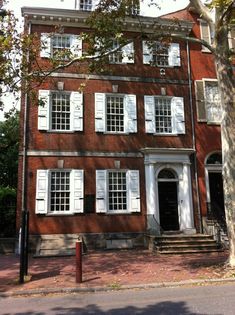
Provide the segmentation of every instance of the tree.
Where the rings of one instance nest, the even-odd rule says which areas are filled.
[[[19,134],[19,113],[16,111],[5,114],[6,120],[0,122],[0,182],[2,187],[8,187],[12,188],[16,190],[17,186],[18,161],[18,156]]]
[[[234,56],[230,50],[228,44],[229,32],[231,25],[235,23],[235,4],[234,0],[218,0],[210,1],[208,6],[202,4],[201,0],[191,0],[190,2],[196,9],[203,19],[208,22],[211,32],[214,36],[213,40],[211,45],[207,46],[214,55],[216,68],[217,77],[221,95],[223,116],[221,124],[221,133],[223,162],[223,176],[226,218],[228,234],[230,245],[230,251],[229,262],[230,266],[235,267],[235,171],[235,103],[235,82],[232,64],[232,59]],[[214,20],[212,17],[211,9],[214,9]]]

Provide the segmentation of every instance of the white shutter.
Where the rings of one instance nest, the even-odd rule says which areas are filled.
[[[171,43],[168,49],[168,60],[169,66],[181,66],[180,51],[180,47],[179,43]]]
[[[72,35],[71,38],[71,45],[70,49],[71,53],[77,57],[81,57],[82,55],[82,40],[80,36],[76,35]]]
[[[37,170],[36,189],[36,204],[35,213],[38,214],[47,214],[48,208],[48,179],[49,171],[47,170]]]
[[[211,43],[211,38],[210,29],[208,23],[205,21],[200,20],[200,27],[201,39],[209,43],[210,45]],[[206,52],[210,52],[210,50],[206,47],[202,45],[202,51]]]
[[[38,130],[49,130],[49,120],[50,102],[50,91],[48,90],[39,90],[39,94],[38,99],[43,102],[43,106],[39,104],[38,109]]]
[[[98,132],[105,132],[106,128],[105,113],[105,94],[103,93],[95,93],[95,131]]]
[[[96,170],[96,212],[99,213],[106,213],[107,211],[107,171],[105,170]]]
[[[137,170],[130,170],[127,172],[128,184],[129,202],[129,211],[132,212],[140,212],[140,190],[139,175],[139,171]]]
[[[146,64],[150,64],[152,60],[152,55],[151,48],[149,48],[147,42],[145,41],[142,42],[143,56],[143,63]]]
[[[144,96],[145,117],[145,127],[146,133],[155,133],[155,107],[154,96]]]
[[[125,132],[130,133],[136,133],[137,131],[137,116],[136,99],[136,95],[125,95],[125,103],[124,101],[125,107],[125,115],[124,119],[125,123]]]
[[[134,63],[134,45],[132,41],[131,43],[129,43],[123,47],[122,48],[122,57],[123,55],[122,62],[125,63]]]
[[[172,100],[172,108],[174,133],[179,134],[185,134],[185,124],[184,105],[184,99],[181,97],[173,97]]]
[[[73,170],[71,171],[70,180],[71,191],[70,202],[70,206],[71,212],[76,213],[82,213],[84,208],[84,171],[82,170]]]
[[[71,129],[75,131],[82,131],[83,129],[83,94],[78,92],[72,92],[70,96],[70,100],[71,116]]]
[[[46,58],[50,58],[51,56],[52,45],[51,40],[52,42],[51,35],[48,33],[42,33],[41,36],[41,44],[40,57]]]

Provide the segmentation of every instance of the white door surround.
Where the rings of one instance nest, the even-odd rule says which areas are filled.
[[[160,233],[161,226],[159,210],[158,187],[158,176],[161,170],[165,169],[169,169],[175,173],[178,183],[178,203],[179,225],[180,231],[190,233],[190,231],[195,234],[193,214],[192,191],[191,173],[190,166],[190,155],[195,151],[191,149],[155,148],[146,148],[141,150],[144,154],[145,171],[146,179],[146,193],[147,207],[148,229],[151,232],[158,234]]]

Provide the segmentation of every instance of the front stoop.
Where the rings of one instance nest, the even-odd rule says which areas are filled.
[[[154,236],[154,244],[153,248],[160,254],[183,254],[204,253],[224,251],[223,250],[220,245],[213,238],[213,236],[207,235],[195,234],[197,235],[186,235],[182,234],[168,235]]]

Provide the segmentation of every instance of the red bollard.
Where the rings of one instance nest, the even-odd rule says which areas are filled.
[[[82,283],[82,241],[76,241],[76,283]]]

